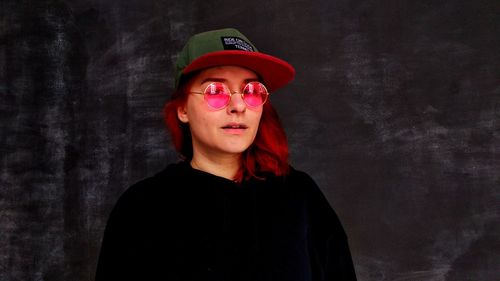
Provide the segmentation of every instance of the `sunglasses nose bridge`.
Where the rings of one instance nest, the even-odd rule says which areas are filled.
[[[246,103],[244,100],[243,92],[237,91],[233,91],[229,90],[229,94],[230,98],[229,99],[228,104],[234,104],[234,106],[242,105],[246,107]],[[235,97],[236,95],[237,97]],[[236,98],[236,100],[234,99]]]

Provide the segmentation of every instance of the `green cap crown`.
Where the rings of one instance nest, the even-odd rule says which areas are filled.
[[[198,58],[206,54],[219,51],[230,50],[234,50],[254,52],[258,51],[256,47],[250,42],[250,40],[237,30],[233,28],[227,28],[200,33],[195,35],[190,38],[180,53],[175,65],[175,70],[176,74],[175,81],[175,87],[176,89],[182,76],[185,68]]]

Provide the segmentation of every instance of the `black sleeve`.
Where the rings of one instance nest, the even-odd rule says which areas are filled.
[[[312,261],[312,265],[314,276],[314,280],[331,281],[357,281],[355,271],[348,243],[348,239],[340,221],[335,212],[315,182],[307,175],[306,183],[309,189],[310,222],[308,236],[309,248]]]

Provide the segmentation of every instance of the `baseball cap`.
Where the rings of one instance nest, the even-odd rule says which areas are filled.
[[[175,88],[177,89],[179,83],[184,76],[192,72],[215,66],[230,65],[243,67],[251,70],[258,74],[262,79],[268,90],[272,92],[288,84],[295,77],[295,70],[290,64],[285,61],[273,56],[259,52],[246,36],[234,28],[217,29],[193,35],[188,41],[180,53],[175,65]]]

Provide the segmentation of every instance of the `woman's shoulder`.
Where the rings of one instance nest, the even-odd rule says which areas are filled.
[[[316,185],[316,184],[312,177],[307,173],[303,171],[295,169],[293,166],[290,166],[290,171],[288,175],[286,176],[292,181],[297,181],[301,183],[308,184]]]
[[[309,203],[311,210],[313,210],[322,216],[326,215],[333,221],[338,221],[337,215],[332,207],[329,202],[321,188],[317,185],[313,178],[307,173],[303,171],[297,170],[291,167],[288,177],[289,186],[293,188],[297,189],[302,193],[304,197]],[[335,188],[330,186],[324,188]]]
[[[290,166],[288,174],[284,176],[280,177],[276,177],[275,180],[282,182],[284,188],[288,190],[303,193],[312,193],[321,192],[318,186],[313,178],[307,173],[303,171],[295,169],[294,167]]]
[[[167,193],[174,193],[181,189],[182,179],[186,173],[183,162],[178,163],[173,163],[169,165],[161,171],[152,176],[143,179],[129,186],[121,195],[118,200],[117,204],[149,204],[153,198],[169,198],[163,196]]]

